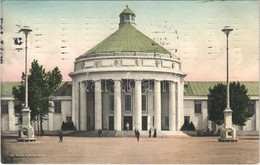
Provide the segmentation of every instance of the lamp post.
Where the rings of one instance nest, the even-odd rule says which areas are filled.
[[[28,49],[27,45],[27,41],[28,35],[32,30],[28,28],[24,28],[22,29],[18,32],[23,32],[25,35],[25,86],[26,84],[25,93],[25,108],[28,108],[28,83],[27,68],[27,47]]]
[[[236,136],[236,131],[234,127],[232,125],[232,111],[230,107],[230,96],[229,79],[229,56],[228,52],[229,50],[228,43],[228,39],[229,35],[233,29],[228,26],[226,26],[221,30],[226,34],[227,38],[226,48],[227,54],[227,106],[225,110],[223,111],[224,115],[224,127],[221,131],[220,133],[220,137],[219,141],[237,141]]]
[[[21,28],[19,32],[23,32],[25,35],[25,105],[22,111],[22,126],[20,130],[19,131],[19,138],[17,138],[17,141],[35,141],[36,139],[34,135],[34,130],[30,123],[30,112],[31,112],[28,105],[28,84],[27,67],[27,41],[28,35],[32,30],[27,27]]]

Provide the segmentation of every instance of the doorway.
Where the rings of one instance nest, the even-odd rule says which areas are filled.
[[[129,124],[129,130],[132,130],[132,116],[124,116],[124,130],[127,130],[126,125],[127,121]]]
[[[147,116],[142,116],[142,130],[147,130]]]
[[[114,116],[109,116],[109,130],[114,130]]]

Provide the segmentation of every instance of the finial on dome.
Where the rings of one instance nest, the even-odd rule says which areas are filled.
[[[126,3],[126,8],[128,8],[128,5]]]

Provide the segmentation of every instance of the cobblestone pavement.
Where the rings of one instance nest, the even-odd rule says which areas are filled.
[[[161,138],[151,138],[141,137],[139,142],[133,137],[92,137],[64,137],[64,143],[58,143],[58,137],[51,136],[38,137],[37,142],[25,143],[17,143],[15,138],[2,138],[2,162],[9,163],[69,163],[108,164],[191,164],[242,164],[259,163],[259,136],[247,136],[239,137],[239,142],[218,142],[216,137],[190,137],[176,136]]]

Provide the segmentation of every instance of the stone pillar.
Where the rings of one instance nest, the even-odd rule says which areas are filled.
[[[154,83],[154,128],[158,130],[156,131],[160,131],[161,129],[161,81],[157,80],[155,80]]]
[[[84,81],[80,83],[80,112],[81,110],[80,115],[80,130],[87,130],[87,98],[86,83],[85,81]]]
[[[52,112],[48,113],[48,126],[49,126],[49,131],[53,131],[54,129],[53,129],[53,110],[52,110]],[[53,108],[52,108],[53,109]]]
[[[72,85],[72,120],[76,128],[77,128],[76,115],[76,106],[77,100],[78,102],[76,95],[77,97],[77,89],[78,89],[77,85],[78,85],[76,80],[77,79],[73,78]]]
[[[9,127],[9,131],[14,131],[15,129],[14,130],[15,124],[15,120],[14,105],[14,101],[13,100],[9,101],[8,102],[8,109],[9,107],[8,112]]]
[[[142,111],[141,107],[142,109],[141,103],[142,105],[142,99],[141,84],[141,80],[135,80],[135,87],[134,98],[135,102],[134,103],[134,111],[135,129],[141,131],[142,129]]]
[[[183,86],[182,88],[183,84],[183,80],[179,80],[177,86],[178,84],[178,107],[176,116],[177,124],[176,128],[178,132],[181,128],[181,127],[184,123],[183,108]]]
[[[175,106],[176,108],[175,101],[175,82],[170,81],[169,84],[169,131],[176,131],[176,123],[175,125],[176,121],[174,120],[176,120],[175,113],[176,109]]]
[[[121,81],[119,80],[114,80],[114,130],[121,131]]]
[[[102,128],[102,99],[101,84],[101,80],[97,80],[96,82],[95,80],[95,130],[103,129]]]

